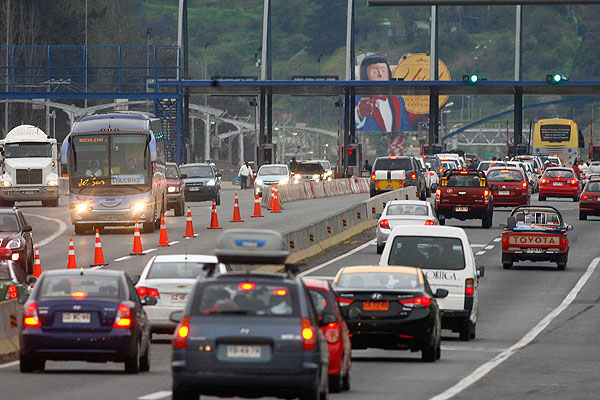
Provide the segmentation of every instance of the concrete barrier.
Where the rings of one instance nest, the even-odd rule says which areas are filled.
[[[8,300],[0,301],[0,363],[11,361],[17,358],[20,349],[19,338],[19,325],[22,318],[21,310],[21,306],[16,299]]]

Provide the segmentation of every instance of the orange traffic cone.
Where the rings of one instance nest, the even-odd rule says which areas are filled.
[[[108,265],[108,264],[104,262],[104,259],[102,246],[99,231],[100,230],[96,229],[95,236],[95,249],[94,264],[89,265],[92,267],[97,266],[103,266]]]
[[[212,207],[211,217],[210,226],[206,229],[221,229],[223,228],[219,226],[218,219],[218,215],[216,209],[216,202],[217,201],[213,200]]]
[[[134,233],[133,250],[130,254],[131,255],[143,255],[142,245],[141,240],[140,232],[138,224],[138,221],[136,221],[134,229]]]
[[[39,248],[35,248],[34,257],[33,276],[37,278],[39,278],[41,274],[41,264],[39,252]]]
[[[170,246],[168,239],[165,220],[164,219],[164,214],[161,214],[160,231],[159,242],[158,247],[166,247]]]
[[[245,221],[241,219],[239,208],[238,196],[236,192],[234,202],[233,216],[233,219],[229,222],[243,222]]]
[[[276,186],[272,186],[271,189],[270,200],[270,204],[268,209],[271,210],[273,209],[274,203],[274,197],[277,190],[277,188]]]
[[[273,206],[271,210],[271,213],[281,213],[280,203],[279,200],[278,195],[278,191],[277,187],[274,187],[275,191],[274,190],[273,201]]]
[[[70,269],[75,269],[77,268],[75,256],[74,245],[73,240],[74,239],[70,238],[68,253],[68,261],[67,268]]]
[[[254,210],[254,214],[250,217],[263,217],[263,215],[261,213],[261,208],[260,201],[258,193],[255,193]]]
[[[186,229],[185,233],[184,238],[192,238],[197,236],[199,235],[194,234],[193,224],[192,220],[191,209],[189,205],[188,207],[186,221]]]

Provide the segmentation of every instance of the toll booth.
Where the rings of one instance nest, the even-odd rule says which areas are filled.
[[[276,159],[276,144],[265,144],[257,147],[257,168],[265,164],[273,164]]]
[[[444,148],[440,145],[434,145],[430,147],[428,144],[423,144],[422,147],[421,151],[421,155],[433,155],[442,153],[443,149]]]
[[[359,144],[351,144],[347,145],[344,149],[344,156],[347,157],[348,166],[347,177],[354,176],[361,177],[361,170],[363,166],[362,148],[362,144],[358,143]]]
[[[600,145],[593,145],[592,148],[592,161],[600,161]]]
[[[528,153],[528,145],[526,144],[520,144],[516,145],[509,145],[508,152],[509,157],[513,157],[517,155],[527,155]]]

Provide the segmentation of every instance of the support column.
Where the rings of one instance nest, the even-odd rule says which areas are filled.
[[[271,0],[264,0],[262,50],[261,79],[264,81],[272,79],[271,44]],[[259,146],[272,143],[272,125],[273,121],[272,114],[272,93],[261,90],[260,111],[261,134]]]
[[[204,161],[206,161],[210,160],[210,127],[211,123],[210,118],[210,114],[206,113],[205,123],[204,140]]]
[[[240,165],[244,163],[245,159],[244,154],[245,149],[244,148],[244,142],[243,133],[240,132],[239,136],[238,134],[238,154],[240,162]],[[241,131],[241,128],[238,128],[238,131]]]
[[[429,154],[433,154],[433,145],[439,142],[439,87],[432,87],[430,93],[429,106]]]
[[[522,74],[521,70],[522,64],[522,12],[521,5],[516,5],[516,20],[515,43],[515,70],[514,81],[522,81]],[[515,88],[514,103],[514,145],[516,146],[522,143],[522,125],[523,121],[522,117],[523,113],[523,92],[521,87]]]
[[[354,69],[355,63],[354,40],[354,0],[348,0],[347,5],[347,18],[346,41],[346,64],[345,77],[346,81],[351,81],[355,80],[355,73]],[[356,99],[354,94],[354,90],[348,87],[346,90],[344,106],[344,122],[343,145],[345,150],[350,142],[354,142],[356,129],[355,118]],[[342,176],[346,177],[348,173],[348,162],[347,151],[342,151]]]
[[[514,144],[518,145],[522,143],[522,125],[523,103],[523,92],[521,87],[517,87],[519,88],[515,88],[514,103]]]
[[[439,142],[439,88],[436,87],[431,89],[429,104],[429,136],[428,140],[429,148],[429,154],[433,154],[433,146]],[[438,48],[438,29],[437,6],[431,6],[431,32],[430,55],[430,80],[433,83],[438,80],[439,75]]]

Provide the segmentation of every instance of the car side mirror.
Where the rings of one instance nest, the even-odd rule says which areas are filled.
[[[186,179],[188,177],[187,174],[182,173],[179,175],[180,179]]]
[[[32,226],[28,225],[24,225],[23,227],[23,231],[26,232],[32,232]]]
[[[508,229],[514,229],[516,226],[516,218],[513,216],[509,216],[507,219],[507,225],[506,225]]]
[[[490,186],[491,190],[498,190],[498,186],[494,184]]]
[[[374,219],[378,219],[383,215],[380,213],[375,213],[374,215],[373,213],[373,217]]]
[[[27,285],[32,286],[37,282],[38,278],[34,276],[28,276],[26,280]]]
[[[482,267],[477,267],[477,276],[480,278],[484,277],[485,271],[485,267],[481,266]]]
[[[221,178],[222,176],[223,175],[219,172],[217,172],[216,175],[217,178]]]
[[[571,225],[567,225],[566,228],[568,231],[572,231],[573,230],[573,226]]]
[[[434,295],[435,298],[439,298],[440,299],[448,297],[449,291],[445,289],[437,289]]]
[[[322,326],[326,326],[331,323],[333,323],[337,321],[335,315],[330,313],[326,313],[328,314],[323,314],[319,316],[319,326],[322,327]]]
[[[440,215],[437,217],[439,222],[441,222],[439,223],[445,222],[445,215],[441,214],[443,215]]]
[[[140,279],[140,275],[134,275],[136,276],[132,276],[131,279],[134,285],[138,285],[136,284],[138,283]]]
[[[29,294],[27,293],[22,293],[22,294],[18,296],[17,302],[22,305],[26,303],[27,302],[29,298]]]
[[[153,297],[150,296],[146,296],[140,299],[140,304],[143,306],[153,306],[157,304],[157,299]]]
[[[179,323],[183,318],[183,310],[179,310],[172,312],[169,317],[170,321],[177,323]]]

